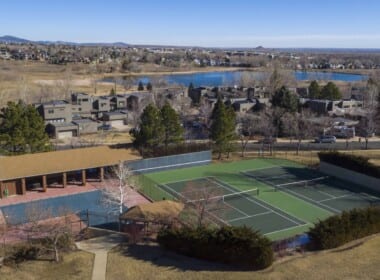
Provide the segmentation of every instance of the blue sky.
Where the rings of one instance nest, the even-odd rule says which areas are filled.
[[[12,35],[33,40],[60,40],[80,42],[114,42],[121,41],[133,44],[163,44],[232,47],[255,47],[261,45],[267,47],[335,47],[358,48],[380,48],[380,1],[376,0],[231,0],[74,0],[13,0],[11,1],[2,1],[0,15],[0,35]]]

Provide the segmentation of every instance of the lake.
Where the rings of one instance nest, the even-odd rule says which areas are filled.
[[[247,73],[257,80],[265,79],[267,73],[250,71],[226,71],[222,72],[202,72],[187,74],[166,74],[161,76],[168,84],[177,84],[187,86],[192,82],[195,87],[200,86],[232,86],[239,83],[241,77]],[[298,71],[294,71],[294,76],[297,81],[314,80],[323,80],[336,81],[353,82],[364,81],[368,79],[368,76],[364,75],[344,73],[330,72]],[[145,84],[150,80],[150,76],[142,76],[140,77],[136,77],[137,82],[141,81]],[[105,81],[111,81],[113,78],[106,78]]]

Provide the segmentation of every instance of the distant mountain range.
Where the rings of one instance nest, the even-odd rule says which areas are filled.
[[[6,36],[0,36],[0,43],[24,44],[29,43],[39,44],[52,45],[68,45],[89,46],[111,46],[122,47],[126,47],[131,46],[128,44],[123,42],[105,43],[80,43],[61,41],[34,41],[21,38],[9,35],[4,35]]]
[[[241,51],[250,50],[254,49],[254,50],[262,52],[267,51],[288,52],[303,53],[379,53],[380,49],[376,48],[266,48],[262,46],[255,47],[251,48],[245,47],[239,47],[235,48],[229,47],[225,48],[221,47],[210,47],[188,46],[159,45],[140,45],[130,44],[122,42],[106,43],[100,43],[102,42],[95,43],[91,42],[87,43],[81,43],[62,41],[34,41],[21,38],[9,35],[0,36],[0,43],[24,44],[29,43],[33,44],[54,45],[61,45],[84,46],[95,46],[118,47],[131,47],[162,48],[194,48],[213,49],[236,50]]]

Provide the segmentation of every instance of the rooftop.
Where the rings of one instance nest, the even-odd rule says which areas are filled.
[[[61,106],[69,104],[67,101],[63,100],[54,100],[50,101],[42,103],[42,105],[47,106],[56,106],[63,105]]]
[[[130,149],[116,149],[106,146],[100,146],[96,147],[84,148],[79,149],[56,151],[41,153],[20,155],[16,156],[0,157],[0,179],[1,181],[21,178],[66,172],[92,168],[116,165],[121,161],[131,161],[141,159],[141,157],[135,152]]]

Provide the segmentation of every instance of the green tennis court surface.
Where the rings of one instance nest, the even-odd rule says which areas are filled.
[[[144,175],[149,183],[150,193],[154,194],[154,200],[167,199],[179,199],[183,201],[194,202],[202,198],[200,193],[207,193],[209,202],[208,214],[221,223],[233,225],[247,225],[259,231],[272,239],[279,239],[305,232],[317,221],[345,210],[372,205],[380,205],[379,195],[367,192],[360,187],[348,182],[329,177],[319,172],[294,163],[289,161],[276,159],[256,159],[228,163],[186,168],[154,173]]]

